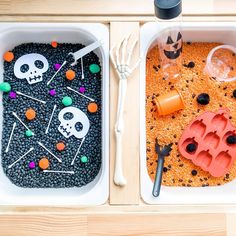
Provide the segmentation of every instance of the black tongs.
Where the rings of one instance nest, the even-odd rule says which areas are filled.
[[[158,141],[156,138],[155,150],[158,156],[158,162],[156,170],[156,174],[154,184],[152,193],[154,197],[158,197],[160,193],[161,184],[162,180],[162,176],[164,163],[164,160],[166,156],[169,156],[172,149],[173,148],[171,148],[173,144],[172,143],[164,146],[161,150],[160,148],[160,144],[159,146]]]

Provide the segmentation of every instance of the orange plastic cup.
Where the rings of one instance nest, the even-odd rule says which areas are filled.
[[[155,105],[156,103],[157,111],[158,115],[167,115],[175,112],[179,110],[184,109],[184,102],[182,96],[177,89],[175,89],[173,90],[167,94],[160,96],[155,99],[154,98]]]

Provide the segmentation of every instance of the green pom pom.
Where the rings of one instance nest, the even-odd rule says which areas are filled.
[[[11,85],[7,82],[2,82],[0,85],[0,91],[7,92],[9,92],[11,89]]]
[[[63,97],[62,102],[64,106],[70,106],[72,103],[72,98],[68,96],[64,96],[66,97]]]
[[[88,161],[88,160],[87,156],[82,156],[80,159],[82,163],[87,163]]]
[[[34,133],[30,130],[27,130],[25,133],[25,134],[27,137],[31,137],[33,134]]]
[[[90,72],[94,74],[100,72],[100,66],[96,64],[92,64],[89,66],[89,70],[92,71]]]

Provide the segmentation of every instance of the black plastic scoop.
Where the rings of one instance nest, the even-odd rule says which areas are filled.
[[[171,148],[173,144],[172,143],[164,146],[161,151],[160,146],[158,143],[157,139],[156,138],[155,150],[158,156],[158,164],[157,166],[155,179],[152,193],[154,197],[158,197],[160,193],[160,191],[162,179],[163,168],[164,164],[164,160],[167,155],[168,157],[171,151],[173,149]]]

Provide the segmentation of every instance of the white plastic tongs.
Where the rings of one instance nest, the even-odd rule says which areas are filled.
[[[65,60],[60,67],[56,72],[50,79],[47,83],[48,86],[51,82],[59,72],[65,64],[69,63],[72,65],[70,66],[75,66],[77,64],[78,60],[92,51],[98,48],[103,44],[102,40],[99,40],[75,52],[71,52],[67,55],[72,57],[73,61],[69,61]]]
[[[72,65],[70,66],[72,66],[76,65],[78,60],[87,54],[94,50],[102,45],[102,42],[103,41],[99,40],[91,44],[73,53],[71,52],[67,55],[72,55],[74,60],[74,62],[70,64]]]

